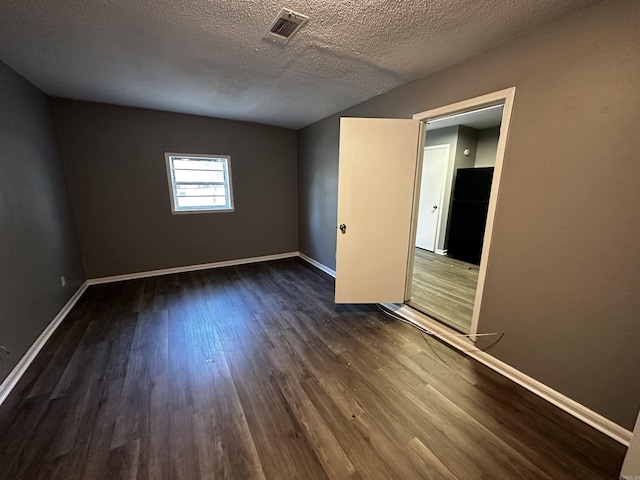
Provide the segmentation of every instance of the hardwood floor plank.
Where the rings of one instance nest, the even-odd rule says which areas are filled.
[[[393,467],[382,460],[373,446],[370,439],[364,436],[360,430],[356,427],[354,418],[345,418],[343,409],[334,402],[336,398],[330,390],[325,390],[324,386],[312,377],[302,383],[303,388],[324,420],[331,429],[345,451],[349,459],[356,468],[357,474],[363,479],[372,480],[398,478]],[[416,476],[407,478],[421,478]]]
[[[0,478],[16,478],[20,469],[28,468],[33,460],[35,452],[42,456],[43,450],[38,449],[43,447],[45,434],[50,432],[42,431],[42,425],[46,420],[49,406],[48,401],[48,396],[42,395],[38,397],[26,397],[16,406],[4,404],[1,408],[9,407],[13,415],[4,416],[0,433],[0,463],[3,467],[0,471]],[[32,441],[16,441],[16,439],[26,438],[30,439],[37,436],[39,448],[33,449]]]
[[[430,479],[435,480],[456,480],[457,478],[440,460],[436,455],[431,452],[416,436],[407,443],[407,451],[410,457],[415,463],[420,465],[422,472],[427,472]]]
[[[343,479],[352,478],[356,471],[354,466],[337,440],[315,407],[298,381],[285,374],[280,376],[279,381],[282,392],[291,410],[304,430],[306,436],[328,477],[332,479]]]
[[[328,478],[310,444],[299,421],[293,414],[277,384],[276,376],[257,346],[252,350],[249,343],[246,349],[226,354],[239,398],[243,408],[266,478],[270,479],[285,478]]]
[[[122,446],[115,449],[111,450],[108,458],[107,475],[111,478],[125,480],[136,480],[138,473],[138,467],[140,452],[140,440],[136,439],[128,444]],[[98,478],[94,476],[87,476],[84,478]]]
[[[148,408],[148,424],[140,439],[140,448],[138,460],[138,478],[151,480],[169,478],[171,464],[169,443],[170,429],[169,404],[169,379],[167,374],[155,379],[149,391],[149,398],[140,398],[140,408]]]
[[[349,371],[347,362],[335,355],[327,348],[320,344],[312,348],[304,340],[294,328],[289,327],[281,330],[285,340],[293,349],[302,362],[308,367],[311,376],[318,380],[325,389],[329,392],[336,405],[342,413],[345,419],[349,419],[356,415],[362,414],[364,410],[357,397],[351,393],[354,381],[353,372]]]
[[[411,298],[408,304],[449,326],[463,333],[469,333],[474,305],[479,270],[478,266],[416,247],[414,251],[414,266],[412,280]]]
[[[169,436],[169,456],[172,460],[170,474],[170,478],[180,480],[187,480],[197,478],[201,478],[199,467],[198,457],[193,453],[198,451],[195,443],[194,424],[194,412],[192,407],[189,406],[184,408],[171,411],[169,414],[170,419],[169,422],[170,429]]]
[[[334,305],[333,279],[298,259],[283,260],[91,286],[47,343],[0,410],[0,479],[224,479],[466,479],[597,479],[617,477],[625,448],[475,361],[378,310],[374,305]]]
[[[106,381],[99,400],[99,404],[95,410],[95,419],[87,418],[87,423],[91,426],[87,431],[87,437],[78,439],[83,443],[76,444],[75,448],[80,451],[86,445],[86,454],[83,458],[79,468],[82,478],[101,478],[105,470],[110,473],[112,467],[108,464],[111,460],[111,442],[116,416],[118,402],[121,396],[124,378],[120,377],[110,381]],[[137,452],[136,454],[136,465],[137,463]]]
[[[304,429],[307,437],[329,478],[336,479],[354,478],[355,468],[351,462],[328,426],[320,415],[300,384],[311,375],[306,368],[295,368],[303,364],[285,340],[276,344],[273,348],[269,349],[267,353],[277,373],[280,387],[289,407]],[[262,319],[261,325],[269,324]]]

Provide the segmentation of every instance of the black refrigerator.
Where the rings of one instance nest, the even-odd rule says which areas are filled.
[[[490,167],[458,169],[453,192],[453,197],[448,236],[447,255],[453,258],[474,264],[479,265],[482,251],[482,247],[487,216],[489,199],[494,168]]]

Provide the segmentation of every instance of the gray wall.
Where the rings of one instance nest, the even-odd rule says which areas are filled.
[[[300,246],[304,245],[304,254],[335,270],[337,211],[338,146],[339,120],[335,117],[329,117],[298,132],[298,223],[299,227],[298,238]]]
[[[0,61],[0,178],[0,344],[11,350],[9,356],[0,351],[0,382],[4,380],[24,354],[82,283],[85,279],[75,227],[67,194],[64,172],[59,159],[45,95]],[[63,288],[59,279],[64,274],[68,284]]]
[[[91,278],[297,251],[297,195],[296,134],[293,130],[256,124],[70,100],[52,99],[51,105],[59,140],[60,149],[67,173],[72,204],[76,216],[87,276]],[[207,213],[172,215],[165,163],[164,152],[223,154],[231,156],[232,175],[235,211],[228,213]]]
[[[478,130],[477,150],[475,160],[475,167],[490,167],[495,165],[500,130],[500,126]]]
[[[455,166],[456,170],[460,168],[474,168],[478,139],[478,130],[461,125],[458,128],[458,139],[456,151]],[[466,149],[470,150],[469,155],[463,155]]]
[[[348,116],[409,118],[416,113],[515,85],[517,90],[500,191],[479,328],[480,332],[507,331],[504,337],[489,353],[630,430],[640,407],[640,382],[636,379],[640,358],[640,207],[640,174],[638,126],[640,122],[640,35],[640,1],[604,2],[516,40],[311,125],[299,133],[299,189],[303,198],[311,184],[334,185],[337,181],[338,122],[340,115]],[[300,205],[300,251],[333,268],[335,243],[332,239],[335,234],[335,194]]]
[[[461,125],[457,127],[458,131],[457,141],[455,150],[454,167],[450,181],[450,195],[448,199],[446,226],[440,233],[443,237],[441,249],[448,249],[449,228],[453,203],[453,198],[458,169],[463,168],[474,168],[477,145],[477,130],[472,128]],[[463,155],[466,149],[470,150],[469,155]]]

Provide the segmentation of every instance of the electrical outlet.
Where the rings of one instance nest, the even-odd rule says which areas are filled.
[[[66,284],[66,280],[64,275],[60,277],[61,285],[64,287]]]

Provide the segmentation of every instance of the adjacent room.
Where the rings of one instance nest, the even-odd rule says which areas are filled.
[[[492,106],[427,121],[425,143],[417,204],[416,235],[410,295],[407,304],[465,334],[470,332],[490,198],[503,113],[503,104]]]
[[[310,0],[279,4],[265,0],[161,2],[5,0],[0,5],[0,479],[481,479],[640,479],[640,381],[640,209],[637,126],[640,122],[640,3],[631,0],[352,2]]]

